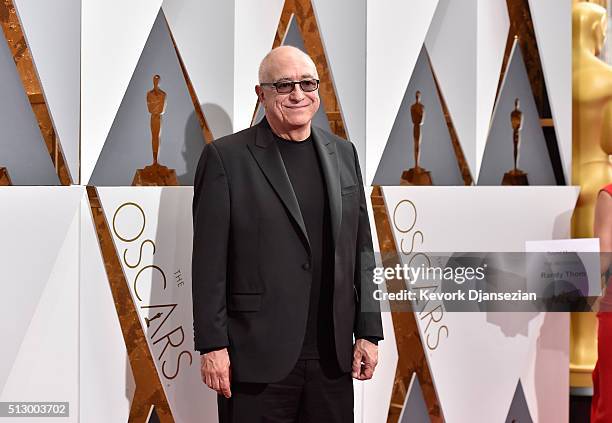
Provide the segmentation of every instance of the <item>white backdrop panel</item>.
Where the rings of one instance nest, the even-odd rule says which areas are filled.
[[[191,289],[192,220],[191,215],[191,201],[194,193],[191,187],[114,187],[110,188],[97,188],[121,264],[163,387],[176,422],[216,421],[216,393],[203,384],[200,377],[200,353],[194,351],[193,316]]]
[[[333,83],[337,94],[339,105],[346,127],[348,137],[356,146],[358,151],[363,159],[361,163],[362,173],[365,173],[365,142],[366,54],[366,0],[312,0]]]
[[[78,383],[79,366],[78,353],[78,307],[79,263],[78,259],[79,231],[79,213],[78,208],[73,216],[62,245],[59,249],[56,261],[25,332],[18,352],[0,395],[0,401],[19,401],[68,402],[68,417],[60,420],[67,422],[79,422]],[[23,418],[14,417],[3,419],[9,422],[22,422]],[[50,421],[58,419],[44,418]]]
[[[80,287],[80,340],[80,370],[79,379],[80,421],[90,423],[127,422],[135,388],[135,384],[115,305],[110,288],[88,199],[84,197],[81,203]]]
[[[12,282],[4,284],[0,302],[2,313],[0,327],[4,340],[0,355],[0,401],[70,401],[70,417],[63,421],[77,421],[78,408],[78,236],[79,204],[84,192],[83,187],[69,187],[5,187],[0,190],[0,231],[2,238],[0,245],[0,256],[3,264],[0,268],[0,281]]]
[[[254,88],[258,82],[258,73],[259,63],[272,47],[285,0],[236,0],[235,21],[235,49],[234,58],[235,62],[234,95],[234,130],[246,129],[250,126],[257,100]]]
[[[569,234],[569,223],[578,192],[577,187],[477,187],[384,187],[383,191],[396,243],[413,240],[417,230],[422,234],[417,236],[414,252],[508,251],[524,251],[525,240],[563,238]],[[453,313],[445,312],[439,320],[428,326],[428,320],[419,320],[422,338],[425,345],[431,370],[446,422],[488,422],[505,420],[519,378],[528,376],[538,378],[552,377],[549,372],[539,373],[533,376],[524,370],[531,367],[527,359],[540,335],[537,314],[517,313]],[[567,394],[551,397],[559,392],[531,392],[527,399],[531,409],[538,396],[545,395],[560,407],[569,405]],[[567,345],[560,345],[556,363],[548,363],[559,373],[567,370]],[[413,222],[415,227],[407,233],[401,233],[396,229],[410,227]],[[400,204],[395,219],[392,211]],[[441,201],[452,206],[441,208]],[[557,336],[566,336],[567,332],[561,331]],[[484,401],[492,397],[496,401]],[[565,318],[561,315],[552,318]],[[407,260],[409,256],[401,255]]]
[[[172,33],[210,128],[215,138],[232,133],[236,128],[234,120],[234,51],[235,1],[201,0],[168,0],[163,2],[163,9]]]

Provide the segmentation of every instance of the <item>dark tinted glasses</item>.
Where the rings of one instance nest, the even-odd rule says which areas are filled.
[[[272,83],[260,83],[260,86],[273,86],[279,94],[286,94],[291,93],[294,89],[296,84],[299,84],[302,91],[307,92],[312,92],[318,89],[319,85],[319,79],[306,79],[299,81],[280,81]]]

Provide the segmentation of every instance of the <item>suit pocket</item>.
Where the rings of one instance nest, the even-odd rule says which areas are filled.
[[[229,295],[228,306],[228,310],[233,311],[256,311],[260,310],[261,306],[261,298],[262,294],[258,293],[233,293]]]
[[[344,187],[341,188],[341,195],[348,195],[353,193],[357,191],[357,185],[355,184],[353,185],[352,185]]]

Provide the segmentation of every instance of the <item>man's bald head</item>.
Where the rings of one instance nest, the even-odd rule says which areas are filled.
[[[310,77],[318,79],[318,75],[314,61],[308,55],[298,48],[291,46],[281,46],[273,49],[263,58],[260,64],[258,77],[260,83],[265,82],[273,82],[279,79],[286,77],[283,73],[288,64],[298,62],[310,69]]]
[[[259,70],[259,84],[255,88],[259,100],[264,107],[267,120],[274,133],[283,138],[301,141],[309,136],[311,121],[318,109],[320,104],[318,88],[318,76],[315,64],[309,56],[297,48],[289,46],[283,46],[274,49],[267,54],[261,62]],[[285,82],[284,89],[278,92],[275,84]],[[304,85],[308,89],[304,91],[300,82],[309,80],[309,84]],[[290,87],[291,91],[287,91],[286,87]]]

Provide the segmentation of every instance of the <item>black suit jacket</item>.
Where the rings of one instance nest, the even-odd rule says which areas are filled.
[[[298,203],[269,124],[265,119],[257,125],[206,145],[198,164],[194,181],[192,278],[195,349],[200,351],[228,346],[233,380],[248,382],[272,382],[280,380],[290,372],[300,354],[306,328],[311,278],[309,241]],[[321,164],[328,193],[334,249],[334,283],[333,306],[333,329],[338,364],[345,373],[351,370],[353,337],[383,337],[379,306],[372,298],[372,271],[375,266],[367,208],[357,154],[353,144],[313,126],[312,136]],[[367,312],[361,311],[360,301],[367,303]]]

